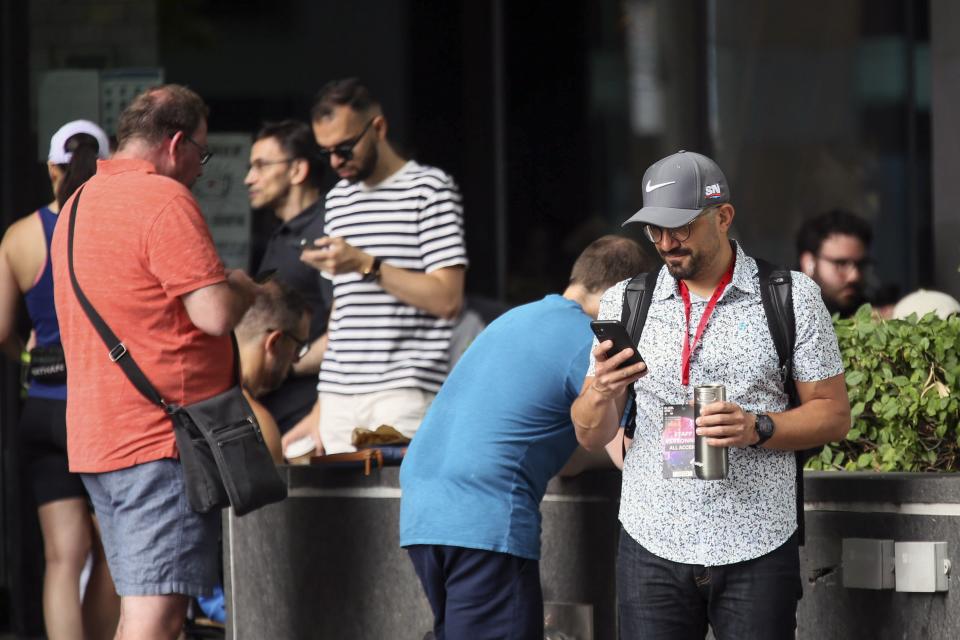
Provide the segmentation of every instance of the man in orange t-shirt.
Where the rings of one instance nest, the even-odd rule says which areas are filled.
[[[119,117],[118,132],[119,149],[113,159],[99,162],[97,173],[61,209],[68,215],[79,196],[74,244],[74,266],[77,282],[90,301],[167,403],[190,404],[228,389],[232,385],[233,357],[230,333],[252,301],[259,287],[242,271],[225,272],[190,187],[207,161],[207,108],[197,93],[175,84],[149,89],[134,99]],[[97,514],[111,572],[122,603],[117,639],[177,637],[184,621],[189,596],[207,595],[217,581],[218,511],[199,515],[188,507],[171,421],[162,409],[139,394],[117,364],[108,359],[107,348],[78,303],[69,276],[67,253],[69,218],[58,224],[52,246],[56,304],[68,370],[67,439],[70,470],[81,473]]]

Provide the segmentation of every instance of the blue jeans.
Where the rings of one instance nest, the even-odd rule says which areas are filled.
[[[434,636],[438,640],[542,640],[544,632],[543,604],[538,561],[497,552],[440,545],[411,545],[407,550],[434,613]]]
[[[798,545],[796,533],[780,547],[758,558],[733,564],[709,567],[672,562],[650,553],[621,528],[617,567],[620,637],[624,639],[703,640],[710,624],[718,640],[794,640],[797,602],[803,593],[800,578]]]

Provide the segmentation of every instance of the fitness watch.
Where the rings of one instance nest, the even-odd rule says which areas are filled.
[[[759,441],[749,446],[756,448],[761,446],[774,435],[775,427],[774,423],[770,417],[763,413],[756,413],[755,428],[759,438]]]

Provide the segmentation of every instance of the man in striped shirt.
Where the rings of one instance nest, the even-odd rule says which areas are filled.
[[[307,419],[316,439],[316,419],[320,424],[318,444],[328,453],[352,451],[351,434],[355,427],[375,428],[386,423],[412,438],[426,410],[447,375],[452,321],[462,308],[466,255],[461,198],[457,185],[445,172],[402,158],[387,139],[388,124],[379,104],[357,79],[333,81],[322,87],[311,112],[313,132],[323,155],[341,179],[327,194],[325,236],[303,251],[302,259],[332,279],[334,291],[327,346],[320,372],[318,405]]]

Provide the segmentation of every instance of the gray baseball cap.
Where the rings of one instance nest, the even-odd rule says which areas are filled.
[[[729,190],[725,176],[713,160],[700,154],[682,150],[656,162],[648,168],[643,177],[643,207],[623,224],[636,223],[650,224],[666,228],[680,227],[692,221],[703,209],[729,202]]]

